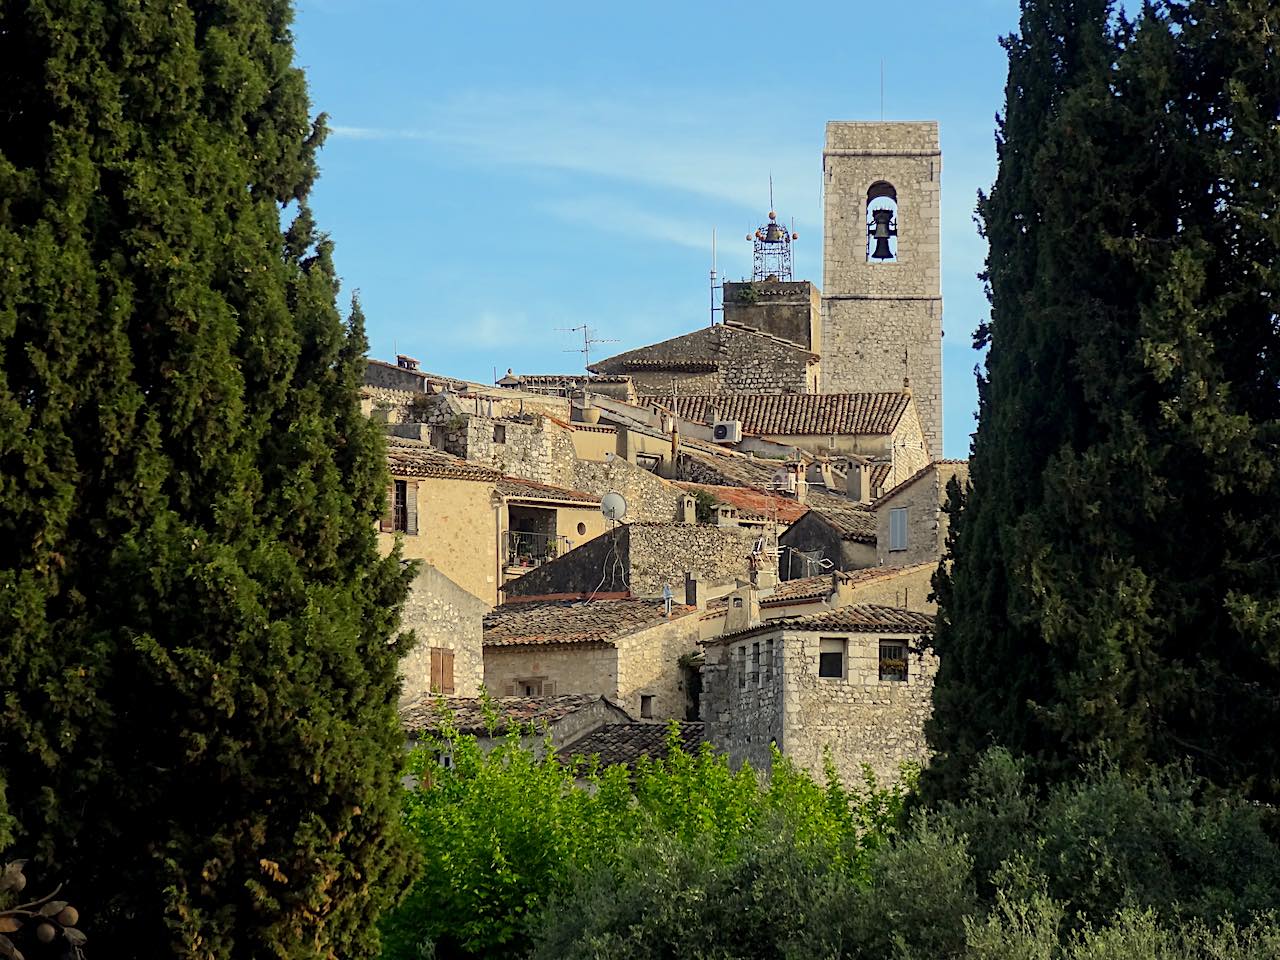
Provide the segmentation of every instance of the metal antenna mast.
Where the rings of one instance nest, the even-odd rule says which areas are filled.
[[[617,339],[601,338],[595,338],[591,336],[591,328],[585,324],[571,328],[556,328],[561,332],[582,332],[583,346],[579,348],[573,348],[563,351],[568,352],[581,353],[584,357],[584,369],[589,379],[591,373],[590,368],[590,353],[593,345],[607,343],[618,343]]]
[[[717,313],[724,309],[716,306],[716,291],[720,288],[717,283],[717,243],[716,228],[713,227],[711,248],[712,256],[712,261],[710,273],[710,325],[714,327]]]

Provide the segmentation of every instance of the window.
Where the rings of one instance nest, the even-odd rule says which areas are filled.
[[[774,638],[768,638],[765,644],[765,679],[770,681],[773,679],[774,659]]]
[[[740,597],[733,597],[733,604],[734,608],[743,608],[743,599]]]
[[[819,677],[824,678],[841,679],[845,677],[845,657],[847,641],[843,639],[831,639],[825,638],[820,640],[819,655]]]
[[[379,524],[380,531],[385,533],[402,532],[412,536],[418,533],[417,487],[416,481],[396,479],[388,491],[385,513]]]
[[[907,678],[907,668],[908,664],[906,642],[900,641],[880,640],[879,645],[879,680],[884,681],[906,682]]]
[[[870,186],[867,193],[867,228],[868,234],[867,259],[869,263],[895,262],[898,258],[898,205],[895,187],[884,181],[878,181]]]
[[[555,696],[555,683],[544,677],[531,677],[529,678],[517,678],[509,688],[511,695],[527,697]]]
[[[453,768],[453,757],[451,751],[437,751],[435,755],[436,762],[443,768],[448,769]]]
[[[430,652],[430,687],[433,693],[450,694],[455,694],[454,675],[454,650],[440,647],[431,647]]]
[[[761,646],[759,642],[753,643],[752,654],[752,661],[751,684],[757,686],[760,684],[761,676]]]
[[[640,708],[640,714],[642,719],[651,719],[653,716],[653,705],[654,695],[641,695],[640,699],[641,703]]]
[[[908,545],[907,526],[907,508],[892,508],[889,512],[889,550],[894,551],[906,550]]]
[[[746,687],[746,648],[744,644],[736,649],[736,670],[739,690]]]
[[[579,522],[576,527],[577,534],[580,536],[585,536],[587,532],[587,525],[583,522]]]
[[[495,424],[493,431],[493,442],[496,444],[506,444],[506,426],[501,424]]]

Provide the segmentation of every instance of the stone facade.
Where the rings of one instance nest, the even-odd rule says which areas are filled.
[[[408,479],[414,511],[413,532],[380,533],[378,537],[380,552],[389,553],[396,539],[401,540],[403,557],[425,561],[468,592],[490,605],[498,603],[499,569],[499,526],[492,482],[428,477]]]
[[[806,281],[766,281],[752,282],[724,282],[723,287],[723,315],[725,324],[745,326],[798,344],[814,352],[821,350],[821,291],[813,283]]]
[[[630,377],[638,395],[670,396],[674,389],[677,394],[798,393],[816,392],[818,381],[818,355],[800,344],[749,328],[723,323],[608,358],[592,365],[591,369],[610,374],[625,374]]]
[[[369,359],[366,363],[364,382],[369,386],[416,393],[422,393],[426,388],[427,375],[416,368],[409,368],[379,360]]]
[[[626,522],[667,522],[677,519],[679,505],[683,498],[684,491],[673,484],[618,457],[614,457],[604,462],[578,461],[574,463],[572,485],[576,489],[601,497],[611,492],[621,493],[627,502]]]
[[[738,526],[726,527],[703,524],[637,522],[624,524],[507,584],[504,591],[506,598],[612,596],[661,597],[664,585],[669,585],[674,596],[679,597],[688,572],[709,585],[749,578],[749,558],[755,534]]]
[[[423,564],[413,582],[401,614],[401,629],[413,631],[415,642],[409,653],[399,662],[402,681],[400,701],[402,705],[427,694],[440,693],[465,697],[478,697],[484,676],[482,649],[482,617],[489,609],[489,605],[458,585],[432,566]],[[432,648],[451,650],[453,689],[432,689]]]
[[[957,477],[962,485],[969,478],[967,461],[941,461],[929,465],[886,493],[873,504],[877,527],[877,561],[882,565],[907,566],[922,563],[937,563],[944,549],[949,517],[941,510],[946,501],[946,487],[952,477]],[[893,544],[891,532],[894,511],[905,511],[905,544]]]
[[[814,560],[826,559],[831,562],[834,571],[850,571],[872,566],[876,562],[875,544],[850,539],[820,512],[812,510],[786,530],[778,540],[783,550],[779,562],[779,574],[784,581],[816,575],[824,571],[803,560],[802,554]]]
[[[868,632],[831,629],[797,629],[783,622],[707,644],[701,708],[708,741],[736,763],[748,763],[757,770],[768,770],[771,744],[800,766],[822,776],[826,750],[845,783],[860,783],[863,764],[869,765],[881,783],[897,781],[903,762],[925,763],[929,755],[923,728],[930,713],[936,657],[918,646],[918,633],[899,629]],[[905,680],[880,679],[881,641],[904,644],[907,650]],[[819,676],[820,654],[835,649],[843,652],[843,667],[838,677]]]
[[[485,646],[484,655],[485,688],[498,695],[522,695],[520,680],[537,679],[544,695],[599,694],[614,700],[635,717],[688,720],[690,711],[687,671],[679,666],[680,657],[696,651],[699,637],[697,616],[684,616],[668,621],[659,621],[619,637],[608,643]]]
[[[907,377],[916,398],[931,459],[942,457],[942,415],[940,219],[941,155],[937,122],[828,122],[824,152],[825,224],[822,332],[823,390],[833,392],[900,390]],[[868,255],[868,190],[880,183],[891,185],[896,195],[897,257],[890,261],[872,261]]]

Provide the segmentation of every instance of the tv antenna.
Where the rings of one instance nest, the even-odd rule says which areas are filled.
[[[712,261],[710,273],[710,325],[714,327],[716,320],[716,312],[723,312],[723,306],[716,306],[716,291],[722,289],[717,283],[717,237],[716,228],[713,226],[711,247]]]
[[[592,346],[605,343],[618,343],[617,339],[591,337],[591,328],[585,324],[571,328],[556,328],[561,332],[581,332],[584,345],[580,348],[573,348],[563,351],[568,352],[581,353],[584,357],[584,368],[589,379],[591,373],[590,368],[590,355]]]

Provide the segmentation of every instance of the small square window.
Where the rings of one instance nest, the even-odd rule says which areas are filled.
[[[907,508],[892,508],[889,512],[889,550],[894,551],[902,551],[908,549],[907,512]]]
[[[845,665],[847,641],[842,639],[831,639],[825,638],[820,640],[819,657],[819,677],[824,678],[841,679],[845,678]]]
[[[496,444],[506,444],[506,426],[501,424],[495,424],[493,431],[493,442]]]
[[[653,716],[653,695],[641,695],[640,700],[641,704],[640,709],[641,718],[650,720]]]
[[[883,681],[906,682],[908,675],[907,647],[905,642],[881,640],[879,644],[879,679]]]
[[[740,597],[736,597],[732,599],[734,608],[743,608],[743,599]]]

